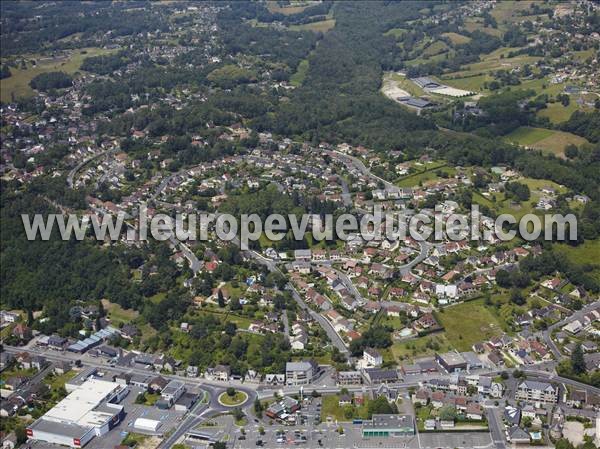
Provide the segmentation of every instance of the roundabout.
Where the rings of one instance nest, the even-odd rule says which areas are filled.
[[[229,391],[229,388],[228,391],[224,391],[218,396],[218,400],[219,404],[225,407],[236,407],[241,406],[247,402],[249,398],[248,394],[246,392],[238,390]]]

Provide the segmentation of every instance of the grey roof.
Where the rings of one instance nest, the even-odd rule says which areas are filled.
[[[396,429],[405,428],[409,427],[414,429],[413,418],[409,415],[387,414],[374,414],[371,421],[364,422],[363,427],[366,429]]]
[[[526,380],[519,384],[519,388],[526,388],[532,390],[547,391],[551,390],[556,393],[556,387],[549,383],[530,380]]]
[[[75,424],[69,424],[51,421],[41,418],[28,427],[34,431],[34,438],[36,431],[45,432],[52,434],[58,434],[76,439],[80,439],[93,428],[91,427],[86,427]]]
[[[312,370],[313,366],[310,362],[306,361],[302,361],[300,362],[287,362],[286,365],[286,371],[307,371]]]
[[[509,436],[511,440],[518,439],[530,439],[529,434],[519,427],[517,426],[512,426],[508,431]]]

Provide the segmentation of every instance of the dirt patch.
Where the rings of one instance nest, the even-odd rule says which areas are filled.
[[[395,80],[393,80],[389,74],[384,76],[383,82],[381,90],[384,95],[389,98],[395,101],[399,98],[404,97],[410,97],[411,95],[406,91],[400,88]]]

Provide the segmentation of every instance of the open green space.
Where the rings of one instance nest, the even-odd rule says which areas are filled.
[[[290,77],[290,84],[296,87],[302,85],[308,71],[309,66],[309,62],[306,58],[299,63],[295,73]]]
[[[107,313],[107,319],[108,317],[113,325],[117,325],[120,323],[130,323],[139,316],[139,312],[132,309],[126,309],[122,308],[119,304],[113,303],[103,298],[102,303],[104,308]]]
[[[290,30],[299,31],[306,30],[316,32],[326,32],[335,27],[335,19],[327,19],[320,21],[312,22],[300,25],[293,25],[289,27]]]
[[[458,45],[467,43],[471,41],[471,38],[467,36],[453,32],[449,32],[447,33],[443,33],[442,36],[447,37],[453,44]]]
[[[353,419],[368,419],[368,411],[366,403],[360,406],[349,405],[341,406],[339,404],[340,395],[327,395],[322,397],[321,421],[325,421],[329,417],[338,422],[349,421]]]
[[[546,129],[542,128],[526,127],[520,127],[504,137],[505,140],[514,143],[527,147],[538,149],[548,153],[554,154],[558,156],[563,156],[564,151],[567,146],[572,144],[578,146],[589,142],[584,138],[567,132]]]
[[[72,74],[78,71],[84,59],[88,57],[103,55],[108,54],[115,51],[92,47],[73,50],[70,55],[63,57],[50,57],[35,55],[25,58],[27,61],[23,69],[19,64],[19,68],[11,67],[10,69],[13,76],[0,80],[0,99],[4,102],[9,102],[12,98],[27,97],[33,95],[34,91],[28,84],[33,78],[42,73],[60,71],[67,73]],[[31,61],[36,61],[35,66]]]
[[[497,318],[484,303],[484,299],[478,299],[447,307],[438,315],[442,325],[444,326],[446,336],[451,346],[459,351],[466,351],[471,350],[472,345],[502,333],[502,329]]]

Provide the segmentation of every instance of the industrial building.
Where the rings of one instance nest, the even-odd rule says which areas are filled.
[[[127,388],[117,383],[90,377],[54,407],[27,428],[27,435],[29,439],[78,448],[85,446],[93,437],[105,435],[124,418],[124,407],[118,404],[128,392]]]

